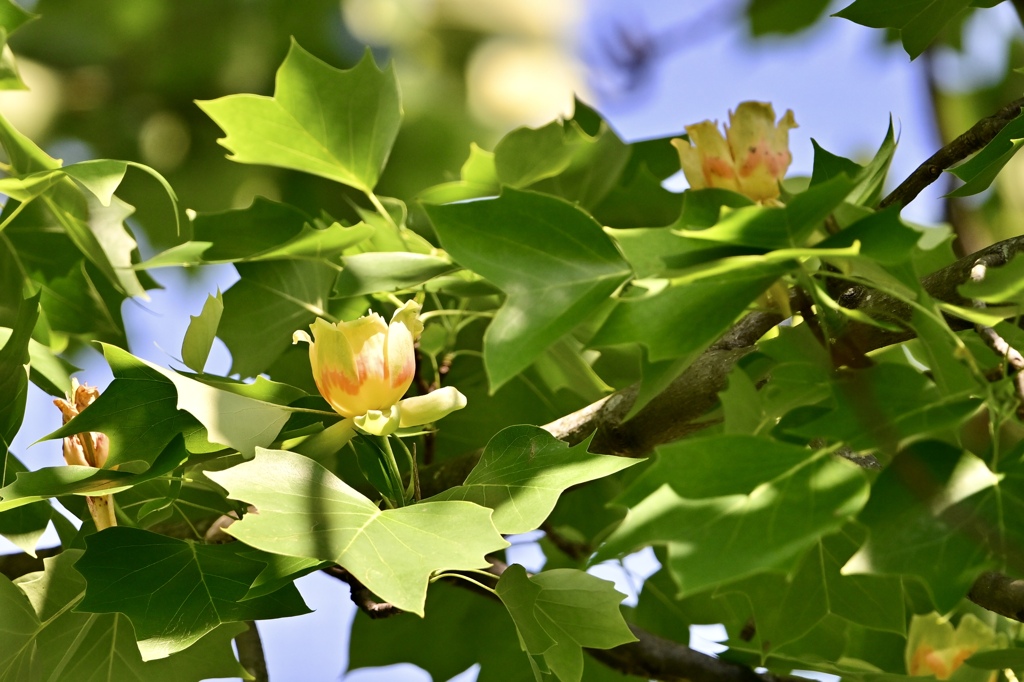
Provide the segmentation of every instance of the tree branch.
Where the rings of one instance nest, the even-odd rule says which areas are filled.
[[[979,121],[967,131],[939,150],[916,169],[894,190],[880,202],[879,207],[884,208],[890,205],[906,206],[925,188],[937,180],[942,172],[981,149],[989,142],[1011,121],[1020,115],[1024,102],[1024,97],[1006,105],[994,114]]]
[[[261,639],[255,621],[245,621],[249,628],[235,637],[239,660],[241,664],[253,677],[255,682],[269,682],[269,675]]]
[[[340,566],[332,566],[322,569],[325,573],[349,585],[350,589],[350,597],[354,604],[371,618],[376,619],[386,618],[403,612],[388,602],[378,602],[376,596],[347,570]]]

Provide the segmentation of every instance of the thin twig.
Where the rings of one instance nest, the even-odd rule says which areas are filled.
[[[894,190],[880,202],[879,207],[884,208],[890,205],[906,206],[925,188],[937,180],[943,171],[951,167],[984,147],[1008,124],[1020,115],[1024,102],[1024,98],[1020,98],[1006,105],[993,115],[979,121],[967,131],[940,149],[916,169]]]
[[[976,324],[975,330],[983,341],[992,351],[1005,360],[1008,365],[1013,369],[1015,391],[1019,401],[1018,414],[1024,418],[1024,356],[1015,348],[1008,343],[994,328],[981,324]],[[975,282],[983,281],[987,272],[987,265],[983,259],[979,259],[972,269],[970,275],[971,280]],[[985,308],[985,302],[976,299],[972,301],[974,307],[980,309]]]
[[[350,589],[350,598],[355,605],[372,619],[386,618],[403,612],[392,604],[385,602],[378,602],[375,595],[347,570],[339,565],[322,569],[325,573],[349,585]]]

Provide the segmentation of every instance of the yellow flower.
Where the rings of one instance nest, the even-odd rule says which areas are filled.
[[[415,370],[415,343],[424,328],[418,316],[421,307],[410,299],[396,311],[389,325],[377,314],[372,312],[356,320],[334,324],[318,318],[311,326],[312,336],[302,330],[294,332],[293,343],[304,341],[310,345],[310,360],[314,379],[321,394],[337,413],[352,420],[360,429],[376,435],[387,435],[399,427],[418,426],[438,419],[466,404],[465,397],[455,389],[450,387],[404,401],[400,401],[413,381]],[[408,407],[404,416],[402,406],[407,403]]]
[[[978,651],[1003,648],[1007,645],[1006,635],[995,631],[972,614],[964,614],[955,630],[951,623],[934,612],[925,616],[915,615],[912,620],[908,635],[906,651],[907,673],[912,676],[931,676],[941,680],[955,679],[959,682],[994,682],[996,672],[962,666],[964,662]]]
[[[763,201],[778,198],[780,182],[793,159],[789,150],[788,131],[797,126],[791,109],[776,124],[774,110],[770,103],[747,101],[739,104],[735,112],[730,112],[730,121],[723,136],[716,123],[708,120],[686,127],[689,142],[680,138],[673,139],[672,144],[677,148],[683,172],[692,189],[701,189],[710,187],[727,189],[744,194],[754,201]]]

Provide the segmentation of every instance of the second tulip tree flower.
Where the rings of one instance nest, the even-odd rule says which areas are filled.
[[[401,400],[415,377],[415,342],[423,331],[423,322],[419,319],[420,305],[411,299],[395,312],[389,325],[379,314],[371,312],[357,320],[333,324],[318,318],[311,326],[312,335],[300,330],[294,333],[293,342],[303,341],[309,344],[311,366],[314,379],[321,394],[338,414],[353,421],[360,430],[373,435],[386,436],[400,427],[413,427],[433,422],[466,405],[466,398],[455,387],[446,387],[425,395]]]
[[[679,138],[673,139],[672,144],[677,148],[685,177],[693,190],[711,187],[726,189],[740,193],[759,203],[775,199],[780,195],[779,184],[793,159],[789,150],[789,130],[797,126],[792,111],[788,110],[776,123],[774,109],[770,103],[747,101],[739,104],[734,112],[730,112],[730,120],[723,135],[717,123],[708,120],[685,127],[690,141]]]

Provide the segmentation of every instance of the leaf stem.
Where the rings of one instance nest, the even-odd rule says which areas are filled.
[[[367,197],[376,210],[391,226],[399,231],[399,227],[395,222],[393,218],[373,191],[369,189],[364,190]]]
[[[473,584],[482,589],[498,597],[496,590],[474,579],[460,573],[451,572],[451,573],[442,572],[437,574],[430,579],[431,584],[432,583],[443,578],[458,578]]]

